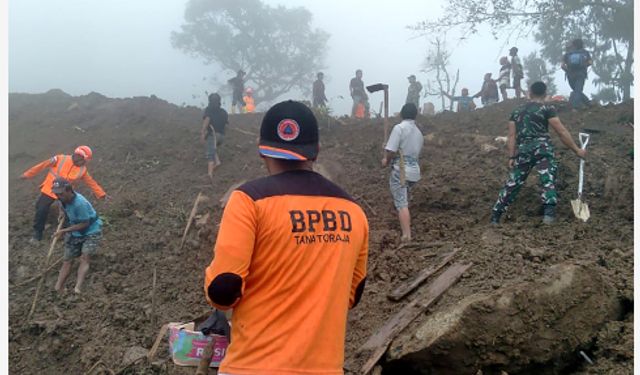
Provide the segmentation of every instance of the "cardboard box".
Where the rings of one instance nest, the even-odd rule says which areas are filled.
[[[217,335],[204,336],[200,331],[194,331],[195,327],[195,322],[187,323],[169,323],[169,346],[171,355],[174,363],[180,366],[198,366],[206,346],[211,340],[215,340],[213,354],[210,367],[217,368],[224,357],[228,346],[228,341],[225,336]]]

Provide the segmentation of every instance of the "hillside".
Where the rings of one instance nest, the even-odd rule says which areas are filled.
[[[179,107],[154,97],[113,99],[94,93],[74,98],[57,89],[44,94],[9,94],[9,364],[11,373],[83,374],[99,360],[115,371],[122,369],[125,352],[132,347],[150,348],[162,323],[188,320],[209,312],[202,290],[203,270],[210,261],[222,210],[218,201],[233,183],[266,175],[256,148],[261,114],[232,115],[221,153],[222,166],[216,171],[214,188],[208,182],[203,146],[198,139],[202,110],[191,107]],[[504,147],[493,138],[506,135],[506,118],[518,102],[510,101],[468,114],[445,113],[418,120],[426,138],[421,164],[424,179],[413,190],[411,210],[418,246],[398,248],[395,242],[399,228],[388,188],[388,171],[381,169],[382,121],[322,124],[318,170],[345,188],[364,208],[370,223],[369,279],[361,304],[349,314],[346,356],[350,356],[378,328],[409,301],[390,302],[385,295],[423,269],[439,263],[442,255],[453,249],[459,249],[455,259],[474,263],[464,276],[395,340],[392,347],[411,339],[417,328],[430,316],[451,307],[467,297],[494,293],[520,283],[540,280],[553,265],[567,263],[578,264],[597,274],[618,305],[615,316],[588,332],[589,344],[580,346],[595,362],[590,365],[573,352],[553,353],[545,363],[521,361],[523,353],[505,352],[502,362],[484,358],[476,367],[487,373],[557,374],[631,373],[633,366],[633,161],[629,154],[633,147],[633,128],[624,124],[633,120],[633,102],[575,113],[560,108],[560,116],[575,139],[582,128],[592,133],[586,170],[585,191],[592,218],[585,224],[574,219],[569,202],[576,197],[578,159],[554,137],[560,164],[558,180],[558,223],[550,227],[541,225],[536,179],[533,173],[500,227],[488,225],[491,206],[508,173]],[[58,153],[70,153],[79,143],[93,147],[94,158],[89,167],[92,175],[113,198],[111,202],[94,203],[106,223],[102,245],[91,266],[84,295],[58,297],[53,290],[58,267],[49,273],[33,321],[26,321],[37,283],[18,285],[41,271],[48,248],[46,241],[38,247],[28,244],[41,175],[26,182],[17,178],[25,169]],[[152,364],[139,362],[125,369],[125,373],[191,374],[194,369],[175,367],[170,360]],[[177,250],[194,200],[199,191],[211,199],[199,208],[201,223],[192,229],[183,250]],[[431,373],[427,366],[418,371],[409,359],[386,362],[384,373]],[[157,271],[156,308],[152,307],[152,277]],[[524,305],[520,309],[534,321],[536,310]],[[166,341],[159,352],[158,359],[168,359]],[[57,248],[52,260],[62,256],[62,248]],[[480,345],[470,339],[467,351]],[[81,187],[80,191],[95,202],[89,191]],[[550,339],[564,340],[565,331]],[[51,213],[50,224],[55,227],[55,214]],[[46,238],[54,228],[45,230]]]

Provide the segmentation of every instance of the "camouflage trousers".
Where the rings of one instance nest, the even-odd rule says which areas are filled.
[[[542,190],[541,195],[541,200],[543,205],[557,205],[557,194],[555,184],[557,168],[557,161],[555,160],[553,147],[549,141],[536,141],[518,147],[518,153],[514,166],[509,173],[508,178],[503,188],[500,190],[498,198],[492,209],[502,214],[512,202],[513,202],[532,169],[535,167],[539,176],[539,181]]]

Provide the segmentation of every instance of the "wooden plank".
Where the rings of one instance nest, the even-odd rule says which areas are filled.
[[[35,310],[39,295],[41,289],[45,278],[47,267],[56,244],[60,236],[55,236],[52,240],[48,253],[44,262],[44,272],[41,273],[36,289],[33,302],[26,321],[24,322],[28,322],[31,318]],[[65,220],[65,216],[61,213],[58,219],[58,224],[55,234],[61,230]]]
[[[425,292],[412,301],[390,319],[362,345],[356,354],[355,358],[365,358],[364,364],[358,373],[364,375],[368,374],[384,354],[395,337],[430,306],[438,300],[444,292],[458,281],[462,275],[472,264],[455,263],[445,271],[429,285]]]
[[[448,254],[444,257],[441,263],[434,267],[425,269],[416,275],[412,280],[405,284],[401,285],[388,295],[388,298],[393,301],[398,301],[407,295],[419,286],[426,280],[431,276],[437,272],[449,263],[457,253],[459,249],[456,249]]]
[[[152,362],[159,347],[168,330],[168,326],[169,324],[167,323],[162,326],[151,349],[150,350],[147,355],[148,362]]]
[[[189,230],[194,217],[197,211],[197,209],[198,205],[202,199],[203,195],[202,192],[199,192],[194,202],[194,204],[191,211],[189,216],[187,222],[181,241],[180,246],[178,250],[180,250],[183,248],[186,238],[187,234]]]

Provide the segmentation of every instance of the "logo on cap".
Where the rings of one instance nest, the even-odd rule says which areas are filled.
[[[293,141],[299,136],[300,132],[300,127],[296,121],[292,119],[285,119],[280,121],[277,127],[277,133],[280,138],[285,141]]]

